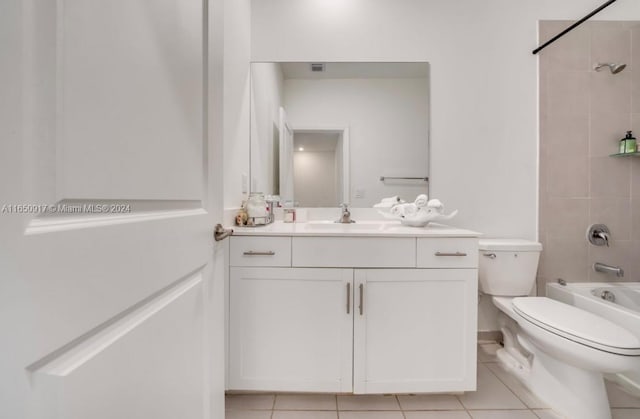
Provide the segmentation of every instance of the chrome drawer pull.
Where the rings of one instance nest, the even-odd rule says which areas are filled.
[[[467,256],[467,253],[461,252],[450,253],[442,252],[437,252],[436,251],[435,256],[447,256],[462,257]]]
[[[272,251],[261,252],[251,251],[245,251],[243,254],[243,255],[248,256],[274,256],[276,252]]]
[[[347,314],[350,314],[350,308],[351,290],[351,284],[349,283],[347,283],[347,303],[346,310]]]
[[[494,259],[498,256],[494,253],[483,253],[483,256],[487,257],[491,259]]]

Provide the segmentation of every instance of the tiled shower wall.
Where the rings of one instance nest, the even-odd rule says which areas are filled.
[[[539,237],[543,247],[538,274],[538,293],[544,295],[544,283],[561,278],[569,282],[600,281],[640,281],[640,157],[613,158],[608,156],[617,152],[618,141],[629,130],[640,136],[640,22],[591,21],[586,23],[540,53],[540,214]],[[590,245],[586,239],[586,229],[592,223],[604,223],[610,228],[612,241],[609,248]],[[546,41],[569,25],[568,21],[541,21],[540,26],[540,41]],[[625,278],[594,272],[592,266],[595,261],[622,267],[625,271]],[[614,75],[607,70],[596,72],[593,68],[597,62],[627,63],[626,70]]]

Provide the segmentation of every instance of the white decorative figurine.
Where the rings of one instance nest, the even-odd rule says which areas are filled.
[[[403,201],[398,197],[385,198],[379,203],[373,206],[386,218],[399,220],[402,225],[417,227],[423,227],[432,221],[441,221],[451,219],[457,215],[457,209],[448,215],[444,214],[444,205],[437,199],[428,200],[427,195],[423,194],[417,196],[413,203],[407,203]]]

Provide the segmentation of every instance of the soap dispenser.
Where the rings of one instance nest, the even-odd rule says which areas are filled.
[[[619,143],[619,154],[633,153],[637,152],[636,151],[636,138],[633,136],[632,131],[627,131],[625,138],[622,138]]]

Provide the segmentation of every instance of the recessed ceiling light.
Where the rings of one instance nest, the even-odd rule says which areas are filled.
[[[304,151],[304,148],[303,147],[299,147],[298,151]]]

